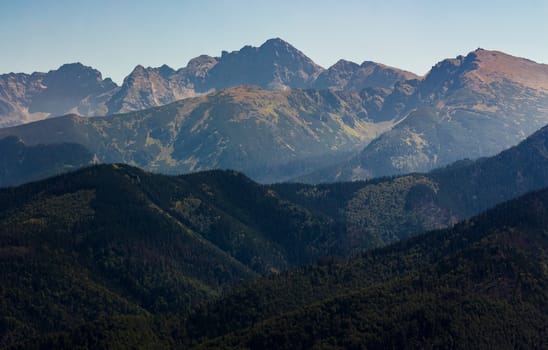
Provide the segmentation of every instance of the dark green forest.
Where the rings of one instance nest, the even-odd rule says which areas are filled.
[[[261,279],[195,311],[187,321],[189,344],[202,348],[264,348],[268,349],[329,348],[492,348],[543,348],[547,346],[548,306],[548,272],[546,268],[548,243],[548,190],[543,190],[505,204],[450,229],[430,232],[383,248],[370,251],[350,260],[335,260]],[[241,300],[253,300],[252,305],[242,305]]]
[[[188,312],[130,312],[100,316],[95,320],[61,332],[51,332],[13,344],[13,348],[167,348],[287,349],[436,348],[545,348],[548,319],[548,271],[546,267],[548,260],[548,190],[541,190],[504,204],[449,229],[432,231],[385,247],[368,251],[350,259],[324,259],[315,264],[268,275],[235,285]]]
[[[479,347],[542,348],[547,328],[547,190],[537,191],[471,218],[489,208],[530,191],[548,186],[546,127],[519,145],[492,158],[463,162],[429,173],[359,182],[312,186],[296,184],[260,185],[234,171],[211,171],[180,176],[157,175],[121,164],[99,165],[14,188],[0,189],[0,348],[8,348],[277,348],[475,348]]]
[[[106,316],[122,314],[143,315],[167,312],[186,313],[194,306],[220,294],[224,287],[264,274],[315,261],[328,253],[329,247],[338,230],[336,224],[328,218],[316,215],[281,198],[271,190],[255,183],[238,173],[215,171],[180,177],[156,175],[123,165],[114,164],[97,166],[20,187],[0,190],[0,268],[2,272],[2,345],[37,334],[61,330]]]

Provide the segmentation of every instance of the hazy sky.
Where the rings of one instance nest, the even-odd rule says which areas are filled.
[[[499,50],[548,64],[548,0],[464,0],[454,1],[432,0],[312,0],[278,0],[274,1],[252,0],[150,0],[0,0],[0,73],[43,71],[58,68],[61,64],[78,61],[96,68],[119,83],[138,63],[147,66],[158,66],[165,63],[174,68],[184,67],[190,59],[201,54],[220,56],[221,50],[234,51],[245,45],[258,46],[269,38],[280,37],[295,46],[320,65],[327,67],[342,58],[360,63],[365,60],[371,60],[424,74],[439,60],[467,53],[479,47]]]

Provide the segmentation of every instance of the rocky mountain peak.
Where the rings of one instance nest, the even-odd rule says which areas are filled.
[[[306,71],[313,74],[317,71],[323,71],[323,68],[316,64],[302,52],[287,42],[279,38],[276,38],[268,40],[258,48],[255,49],[259,55],[261,54],[266,58],[272,60],[273,62],[282,64],[285,63],[297,66]]]
[[[126,112],[143,109],[166,104],[187,97],[194,95],[186,91],[188,82],[181,77],[181,70],[177,72],[167,65],[155,68],[137,65],[128,77],[125,78],[122,86],[106,103],[109,113]]]
[[[133,76],[142,75],[147,73],[147,69],[143,66],[144,65],[138,64],[132,71],[128,76],[129,77]],[[126,78],[127,80],[127,77]]]
[[[84,84],[95,84],[100,85],[104,81],[101,72],[89,66],[86,66],[79,62],[61,65],[57,70],[52,70],[47,73],[44,80],[45,84],[51,87],[51,85],[57,83],[69,80],[78,84],[77,82]],[[109,78],[108,81],[112,81]]]
[[[274,38],[269,39],[262,44],[261,47],[261,48],[270,47],[292,47],[289,43],[278,37]]]
[[[84,99],[91,95],[99,95],[117,88],[117,85],[110,79],[103,80],[100,72],[92,67],[86,66],[78,62],[76,63],[64,64],[59,69],[50,71],[44,76],[40,84],[44,87],[37,95],[32,97],[32,102],[29,107],[29,112],[45,112],[54,115],[58,115],[63,114],[77,108]]]
[[[314,87],[319,89],[330,88],[341,90],[345,88],[352,77],[361,67],[356,63],[341,59],[319,75],[315,83]]]
[[[499,52],[479,49],[462,56],[445,60],[435,65],[426,77],[422,78],[412,73],[371,61],[365,61],[360,64],[341,59],[328,69],[323,69],[300,51],[281,38],[272,38],[257,47],[247,45],[236,51],[223,51],[221,58],[202,55],[190,60],[186,66],[175,71],[167,65],[154,68],[137,65],[126,78],[122,87],[118,87],[110,78],[103,79],[100,72],[79,62],[67,64],[47,73],[0,75],[0,125],[7,126],[44,118],[52,114],[57,115],[69,112],[77,112],[83,115],[103,115],[146,108],[172,102],[184,98],[236,86],[253,85],[272,90],[284,90],[294,88],[306,88],[358,91],[371,88],[379,88],[393,91],[392,96],[387,96],[385,92],[375,98],[375,106],[385,105],[383,119],[390,120],[400,113],[413,109],[416,103],[429,103],[466,85],[472,87],[475,92],[482,91],[487,93],[493,82],[502,85],[507,81],[517,84],[514,88],[527,88],[547,92],[547,66]],[[420,87],[410,83],[400,86],[396,84],[411,79],[421,79]],[[416,98],[410,98],[417,90]]]
[[[219,61],[215,58],[208,55],[201,55],[199,56],[194,58],[189,61],[187,65],[184,69],[195,71],[202,69],[205,67],[209,67],[210,68]]]
[[[44,73],[5,75],[0,76],[0,115],[3,119],[0,125],[14,125],[42,118],[52,114],[57,115],[76,111],[82,115],[103,115],[141,109],[172,102],[184,98],[236,86],[253,85],[272,90],[284,90],[294,88],[326,88],[360,90],[370,86],[392,87],[395,81],[402,80],[401,76],[380,75],[378,80],[372,80],[363,74],[355,76],[354,72],[360,68],[356,63],[341,60],[335,64],[324,78],[319,79],[320,74],[326,71],[289,43],[280,38],[274,38],[268,40],[258,47],[248,45],[236,51],[223,51],[221,58],[202,55],[190,60],[186,66],[175,71],[167,65],[154,68],[137,65],[125,79],[120,88],[109,78],[103,80],[100,72],[79,62],[63,65],[59,69]]]
[[[287,54],[293,54],[307,57],[303,53],[287,42],[279,38],[273,38],[275,39],[270,39],[263,43],[260,47],[256,48],[249,46],[244,47],[244,49],[254,49],[260,51],[272,52],[272,53],[280,55]]]
[[[155,79],[169,79],[175,72],[172,68],[166,65],[163,65],[160,67],[155,68],[151,67],[145,67],[139,64],[133,70],[124,80],[123,86],[127,84],[133,84],[138,81],[144,80]]]
[[[374,87],[386,88],[391,89],[398,82],[418,78],[418,76],[412,73],[370,61],[364,61],[361,65],[345,60],[340,60],[321,74],[316,81],[314,87],[319,89],[328,88],[333,88],[341,90],[347,90],[360,91],[367,88]]]
[[[436,64],[426,76],[420,89],[422,97],[435,98],[435,97],[465,86],[475,91],[480,91],[487,93],[493,83],[498,84],[510,83],[519,86],[539,91],[548,92],[548,64],[539,64],[530,60],[514,56],[498,51],[485,50],[480,48],[473,51],[464,56],[460,55],[455,58],[446,59]]]
[[[62,73],[65,72],[74,72],[87,71],[95,73],[99,75],[100,77],[101,73],[97,70],[91,67],[83,65],[81,62],[75,62],[71,63],[67,63],[62,65],[56,70],[49,71],[52,72]]]
[[[467,55],[466,57],[460,55],[455,58],[444,59],[433,66],[424,79],[419,89],[420,93],[419,99],[426,100],[432,100],[463,85],[463,77],[465,72],[474,70],[477,66],[475,62],[474,56]]]
[[[208,85],[217,89],[242,85],[257,85],[264,88],[279,89],[290,87],[304,88],[309,87],[323,69],[298,50],[286,42],[278,38],[269,40],[259,47],[245,46],[240,51],[223,52],[216,65],[212,67],[208,74]]]
[[[333,65],[328,69],[330,69],[336,71],[350,71],[355,70],[359,68],[358,64],[354,62],[342,59],[340,59]]]
[[[208,86],[204,86],[204,80],[208,74],[209,71],[218,63],[218,59],[207,55],[201,55],[197,57],[192,59],[188,63],[186,67],[182,68],[177,71],[177,80],[181,82],[190,87],[191,86],[198,90],[202,91],[206,91],[211,88]]]
[[[175,70],[167,65],[165,64],[160,67],[157,68],[158,73],[164,78],[167,79],[176,72],[175,71]]]

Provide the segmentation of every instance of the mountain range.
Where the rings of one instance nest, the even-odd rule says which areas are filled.
[[[46,73],[12,73],[0,75],[0,128],[70,113],[86,116],[98,116],[135,111],[166,104],[185,98],[241,85],[255,85],[265,89],[280,90],[291,88],[332,88],[358,91],[370,86],[390,88],[398,81],[418,77],[412,73],[372,62],[365,62],[360,66],[354,63],[341,61],[326,70],[315,63],[301,52],[283,40],[276,38],[267,41],[259,47],[246,46],[238,51],[229,52],[223,51],[221,57],[202,55],[189,61],[186,67],[175,70],[166,65],[155,68],[138,65],[124,80],[122,86],[117,86],[110,78],[104,79],[99,71],[78,63],[67,64]]]
[[[151,170],[172,174],[220,168],[227,168],[243,172],[255,180],[266,183],[292,180],[315,183],[366,179],[380,176],[429,171],[461,159],[491,156],[518,143],[548,123],[548,66],[500,52],[479,49],[467,55],[441,61],[423,78],[371,62],[360,65],[341,60],[327,70],[322,69],[299,51],[280,39],[272,39],[257,48],[248,46],[217,58],[202,56],[192,60],[186,67],[176,71],[166,66],[155,68],[138,67],[126,78],[122,87],[117,87],[97,71],[77,64],[44,74],[36,73],[28,76],[8,75],[1,78],[0,96],[6,96],[3,110],[28,110],[52,115],[67,110],[88,115],[94,102],[106,117],[90,118],[71,115],[0,130],[0,137],[15,136],[27,146],[75,143],[82,145],[100,162],[121,162]],[[70,160],[55,159],[68,168],[78,166]],[[12,177],[0,185],[22,183]],[[63,103],[56,103],[55,94],[63,97]],[[112,112],[139,110],[116,115]],[[25,95],[23,105],[15,101]],[[29,173],[28,178],[40,178]]]
[[[545,208],[541,206],[534,210],[536,203],[545,203],[546,191],[532,195],[533,201],[517,201],[499,215],[485,220],[501,230],[468,223],[448,232],[470,231],[465,238],[446,238],[450,233],[433,232],[428,237],[404,241],[430,228],[443,228],[524,193],[548,186],[548,126],[518,145],[496,156],[471,162],[461,162],[429,174],[313,186],[296,184],[260,185],[234,171],[210,171],[174,177],[150,173],[122,164],[98,165],[37,182],[0,190],[0,260],[2,304],[0,343],[2,347],[25,343],[29,339],[58,342],[59,332],[86,330],[66,346],[107,333],[105,327],[125,332],[143,327],[161,327],[156,336],[181,336],[180,342],[211,338],[249,327],[261,320],[370,286],[370,282],[379,283],[437,266],[462,266],[443,262],[445,258],[457,259],[463,267],[484,262],[473,251],[475,242],[486,244],[480,237],[493,237],[497,247],[512,238],[511,223],[535,235],[540,231],[527,225],[544,225]],[[402,239],[398,246],[365,254],[367,259],[333,265],[333,256],[346,257]],[[537,310],[541,288],[530,292],[518,314],[528,319],[527,306]],[[526,248],[542,247],[546,236],[520,236],[510,243],[521,250],[523,240],[533,239]],[[479,284],[471,283],[470,288],[486,288],[499,280],[497,275],[478,274]],[[528,251],[534,264],[543,264],[543,252]],[[531,278],[524,276],[518,293],[529,293]],[[490,261],[500,256],[488,244],[483,256]],[[284,269],[319,262],[318,266],[280,273]],[[464,263],[454,256],[464,248],[473,250],[464,255],[469,263]],[[201,311],[194,308],[221,297],[225,298]],[[520,264],[524,261],[505,254],[508,264]],[[426,286],[438,285],[445,277],[426,281]],[[193,321],[181,326],[182,320],[194,311]],[[506,229],[510,238],[498,238],[497,233]],[[545,278],[535,274],[534,280],[545,284]],[[272,275],[264,280],[254,280],[262,274]],[[231,285],[236,287],[235,295],[226,291]],[[121,335],[115,335],[107,341],[117,342]],[[252,305],[264,305],[254,314]],[[146,342],[156,338],[147,331]],[[240,322],[227,322],[224,315]],[[460,272],[459,278],[471,278]],[[432,301],[439,301],[434,292]]]

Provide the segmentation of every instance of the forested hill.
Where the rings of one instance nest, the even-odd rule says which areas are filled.
[[[506,203],[450,229],[434,231],[380,249],[372,250],[350,260],[324,260],[319,264],[270,275],[242,285],[217,300],[198,307],[187,317],[163,314],[104,318],[64,332],[31,339],[20,347],[37,346],[44,348],[130,348],[249,349],[306,349],[325,348],[342,349],[387,348],[415,349],[452,347],[458,349],[481,348],[546,348],[546,341],[548,272],[545,267],[548,262],[548,188]]]
[[[226,286],[261,274],[315,261],[325,253],[337,231],[333,222],[282,199],[274,192],[255,183],[239,173],[216,171],[179,177],[157,175],[127,166],[114,164],[96,166],[19,187],[0,190],[0,323],[0,347],[31,336],[65,329],[108,315],[145,315],[166,311],[184,313],[197,304],[217,295]]]
[[[504,348],[543,348],[547,347],[546,328],[548,321],[548,270],[548,190],[542,190],[501,205],[468,221],[460,223],[450,229],[430,232],[385,248],[372,251],[352,260],[332,261],[259,280],[228,295],[216,302],[198,309],[186,323],[188,344],[199,344],[196,348],[256,349],[363,348],[407,348],[452,347],[462,349],[491,347]]]

